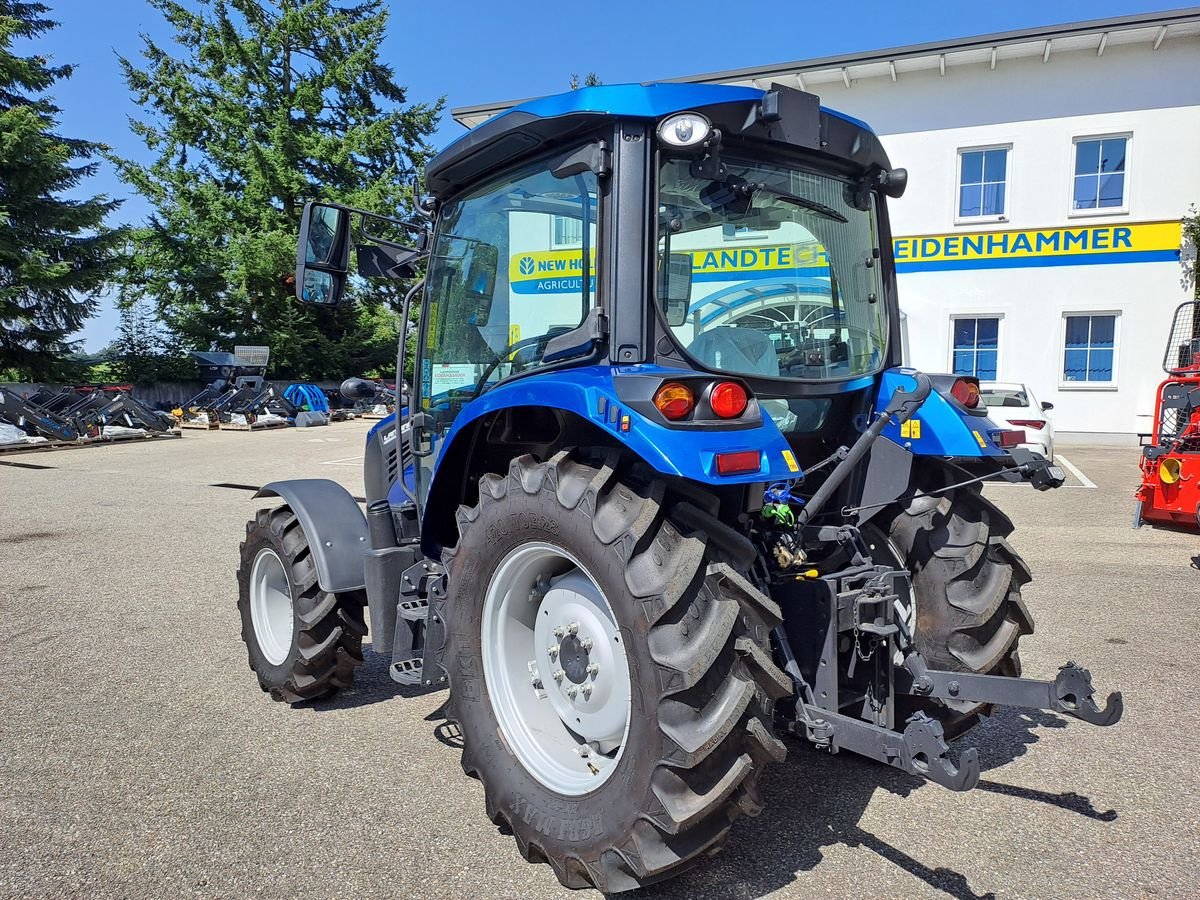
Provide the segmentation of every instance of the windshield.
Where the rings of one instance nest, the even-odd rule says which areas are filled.
[[[983,388],[980,393],[985,406],[991,408],[1024,408],[1031,406],[1029,398],[1025,390],[1021,388]]]
[[[660,167],[658,262],[658,301],[677,341],[702,364],[711,369],[744,375],[809,380],[843,380],[878,371],[885,358],[887,324],[877,252],[878,238],[873,208],[860,211],[848,202],[849,185],[845,181],[790,166],[724,156],[730,177],[724,182],[696,176],[693,160],[665,158]],[[687,270],[690,257],[691,295],[681,294],[677,275]]]

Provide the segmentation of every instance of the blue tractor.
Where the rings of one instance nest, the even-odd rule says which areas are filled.
[[[365,451],[365,513],[345,489],[324,479],[275,482],[259,492],[283,500],[249,521],[239,573],[243,636],[262,690],[289,704],[319,699],[350,685],[367,635],[398,683],[451,690],[447,710],[464,737],[463,770],[483,781],[488,816],[510,830],[526,859],[549,863],[564,886],[619,891],[666,879],[719,847],[737,816],[760,813],[762,771],[788,752],[782,737],[858,754],[961,791],[980,777],[974,748],[950,757],[947,745],[999,704],[1041,708],[1106,726],[1120,719],[1120,694],[1098,706],[1087,670],[1068,662],[1052,681],[1022,679],[1017,641],[1034,627],[1020,592],[1031,572],[1007,541],[1013,525],[979,490],[987,478],[1059,487],[1064,473],[987,419],[975,379],[904,369],[888,204],[907,184],[869,127],[794,89],[658,84],[597,87],[530,101],[477,126],[429,163],[420,225],[338,205],[309,204],[302,225],[296,283],[300,300],[333,305],[346,298],[349,278],[423,278],[406,295],[403,322],[420,306],[410,403],[370,431]],[[407,370],[401,341],[397,380]]]

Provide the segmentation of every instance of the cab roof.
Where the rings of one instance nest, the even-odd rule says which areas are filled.
[[[567,139],[596,125],[601,118],[657,120],[681,111],[708,112],[717,106],[727,112],[741,106],[743,122],[747,111],[761,101],[767,91],[739,86],[683,83],[654,83],[595,86],[528,100],[480,124],[447,146],[431,160],[426,169],[427,189],[442,197],[469,183],[488,170],[536,151],[540,146]],[[826,153],[855,159],[859,164],[891,168],[876,135],[865,122],[820,106],[821,133],[837,132],[838,141],[824,141]]]

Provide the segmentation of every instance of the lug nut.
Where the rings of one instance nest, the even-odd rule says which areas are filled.
[[[552,676],[556,682],[561,682],[565,674],[563,670],[560,669],[555,671]]]
[[[578,693],[578,689],[573,685],[567,688],[565,692],[568,697],[572,699],[576,697]]]
[[[589,745],[584,744],[577,747],[576,751],[581,757],[586,758],[590,755],[590,749]]]
[[[567,632],[572,635],[576,635],[579,630],[579,623],[573,622],[567,625]]]
[[[593,677],[597,675],[599,668],[596,663],[591,663],[586,667],[586,672]]]
[[[593,643],[592,639],[586,637],[581,639],[580,643],[582,647],[585,651],[589,651],[593,647]]]
[[[549,646],[547,651],[550,658],[552,660],[556,658],[559,652],[559,648],[557,644],[553,644]]]
[[[566,630],[561,626],[555,626],[553,630],[554,637],[562,637],[566,634]]]
[[[582,686],[581,690],[585,698],[590,698],[593,688],[590,683],[586,683]]]

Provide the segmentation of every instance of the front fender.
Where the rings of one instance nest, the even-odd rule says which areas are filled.
[[[322,590],[337,593],[365,589],[364,554],[368,547],[366,520],[357,502],[341,485],[327,479],[296,479],[269,483],[258,490],[254,497],[278,496],[292,509],[304,531],[316,566],[319,584]]]
[[[676,370],[644,365],[629,367],[590,366],[531,376],[498,386],[463,408],[437,449],[438,455],[433,478],[434,485],[442,478],[460,479],[461,473],[441,473],[440,464],[460,434],[480,417],[511,407],[538,406],[568,411],[598,426],[659,473],[714,486],[797,478],[801,473],[785,439],[767,415],[758,426],[726,430],[670,428],[653,421],[634,410],[619,399],[612,379],[624,374],[672,376]],[[720,452],[756,449],[760,454],[759,470],[741,475],[723,476],[716,474],[715,457]]]

